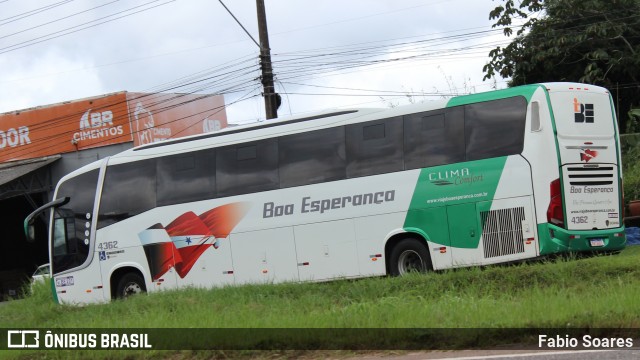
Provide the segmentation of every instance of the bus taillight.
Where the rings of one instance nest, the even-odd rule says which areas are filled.
[[[547,218],[548,222],[558,226],[564,227],[564,223],[563,206],[561,189],[560,184],[560,179],[556,179],[550,183],[550,203],[547,212]]]

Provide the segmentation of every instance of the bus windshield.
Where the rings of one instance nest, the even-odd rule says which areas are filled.
[[[81,265],[89,258],[91,220],[93,216],[93,208],[98,177],[98,169],[70,179],[62,183],[59,187],[56,194],[56,198],[69,197],[69,202],[62,207],[55,209],[52,225],[52,232],[50,249],[53,275]]]

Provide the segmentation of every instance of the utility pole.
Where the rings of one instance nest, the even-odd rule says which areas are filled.
[[[262,74],[263,93],[265,105],[266,119],[272,119],[277,118],[278,99],[279,97],[274,88],[274,79],[272,67],[270,49],[268,35],[264,0],[256,0],[257,10],[257,16],[259,32],[260,50],[260,59]]]

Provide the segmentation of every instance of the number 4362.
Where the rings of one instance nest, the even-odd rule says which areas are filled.
[[[575,216],[577,217],[572,217],[571,220],[572,223],[577,224],[587,223],[588,221],[588,216]]]
[[[118,242],[116,241],[109,241],[107,242],[102,242],[97,245],[98,250],[102,250],[100,251],[114,249],[118,248]]]

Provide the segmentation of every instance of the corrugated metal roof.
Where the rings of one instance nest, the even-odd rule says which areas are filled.
[[[0,164],[0,186],[8,183],[18,178],[34,171],[48,165],[61,158],[62,157],[58,155],[44,157],[8,162]]]

